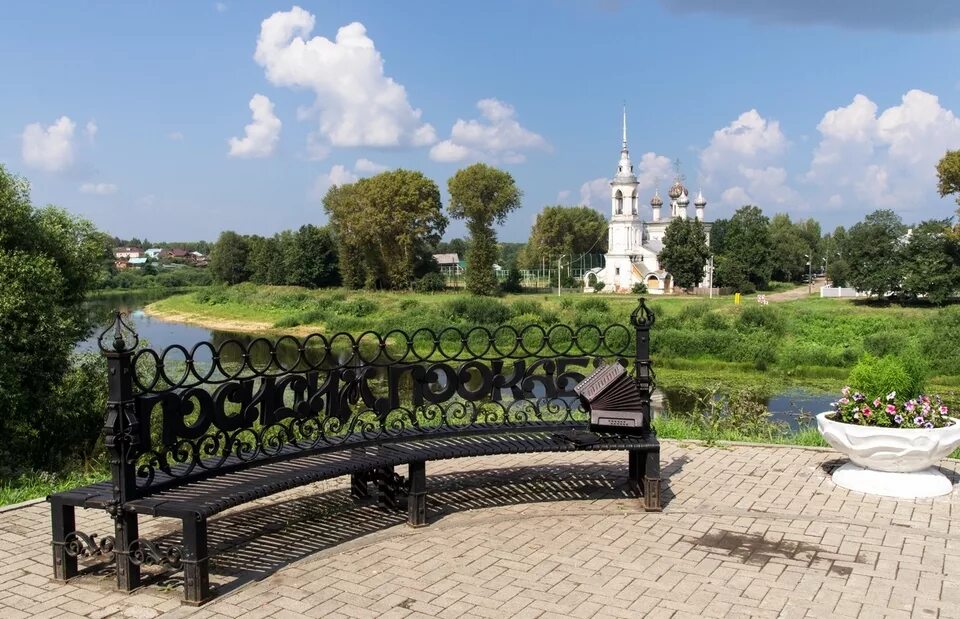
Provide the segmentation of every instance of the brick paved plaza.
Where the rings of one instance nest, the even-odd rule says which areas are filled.
[[[258,617],[590,617],[749,616],[772,617],[960,617],[960,524],[955,524],[959,493],[932,500],[903,501],[867,496],[834,487],[827,473],[840,462],[830,450],[750,446],[719,448],[663,441],[664,512],[644,513],[639,501],[625,494],[626,455],[618,452],[503,456],[428,463],[432,525],[418,530],[405,526],[405,514],[386,514],[371,505],[353,505],[345,478],[287,493],[226,513],[211,522],[212,575],[219,597],[200,609],[180,605],[180,574],[151,583],[132,595],[115,592],[113,571],[93,571],[64,586],[50,581],[49,510],[44,502],[0,513],[0,617]],[[111,522],[104,512],[78,510],[78,529],[111,534]],[[176,521],[142,519],[141,531],[146,537],[175,539]],[[943,461],[944,470],[956,484],[958,462]]]

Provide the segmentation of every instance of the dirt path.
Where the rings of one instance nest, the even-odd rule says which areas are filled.
[[[810,296],[807,285],[803,285],[792,289],[778,293],[766,294],[765,296],[768,301],[775,302],[789,301],[806,298]],[[818,296],[820,289],[826,285],[826,279],[815,279],[813,285],[813,295]]]

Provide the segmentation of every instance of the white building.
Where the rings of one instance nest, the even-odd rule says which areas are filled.
[[[644,283],[651,294],[670,294],[673,290],[673,278],[660,267],[658,258],[667,226],[675,218],[688,218],[687,208],[690,202],[688,192],[679,174],[668,192],[670,213],[666,219],[661,217],[663,202],[658,190],[650,201],[651,211],[650,222],[643,222],[639,211],[637,189],[639,184],[632,165],[627,144],[626,115],[624,110],[622,147],[617,172],[611,183],[611,216],[608,231],[608,247],[604,267],[592,269],[584,274],[584,283],[588,290],[592,289],[592,281],[602,281],[604,285],[602,292],[631,292],[635,283]],[[706,203],[701,191],[694,202],[696,219],[703,222],[709,243],[710,224],[704,221],[704,211]]]

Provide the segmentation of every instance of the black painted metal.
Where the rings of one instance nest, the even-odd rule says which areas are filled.
[[[155,564],[185,571],[185,602],[199,604],[210,598],[205,518],[232,506],[313,481],[349,474],[354,497],[368,497],[370,482],[376,483],[378,502],[389,510],[401,508],[405,498],[411,526],[427,524],[425,461],[487,454],[586,449],[624,449],[629,451],[629,483],[644,496],[646,509],[659,509],[659,445],[650,427],[650,398],[655,379],[649,356],[649,330],[656,319],[642,298],[626,325],[569,327],[565,325],[431,330],[325,336],[316,333],[300,341],[287,335],[272,343],[260,337],[245,345],[237,340],[160,349],[139,348],[139,339],[120,313],[98,340],[109,370],[109,395],[103,432],[111,463],[112,485],[87,487],[51,496],[55,577],[63,581],[77,573],[77,558],[112,553],[117,563],[118,587],[129,591],[140,585],[140,565]],[[600,434],[585,442],[569,441],[562,432],[586,429],[588,417],[572,389],[590,370],[608,362],[631,367],[642,398],[644,431],[634,437]],[[160,547],[138,537],[139,513],[182,518],[183,546]],[[99,539],[74,531],[73,506],[106,508],[115,521],[115,537]],[[408,480],[394,472],[394,466],[408,464]]]

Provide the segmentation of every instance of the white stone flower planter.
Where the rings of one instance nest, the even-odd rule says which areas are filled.
[[[830,445],[850,458],[851,462],[843,465],[832,474],[833,481],[839,486],[866,493],[903,498],[914,498],[940,496],[952,492],[952,482],[934,465],[960,446],[960,420],[953,418],[953,426],[933,429],[905,429],[855,425],[833,421],[827,418],[832,412],[817,414],[817,428]]]

